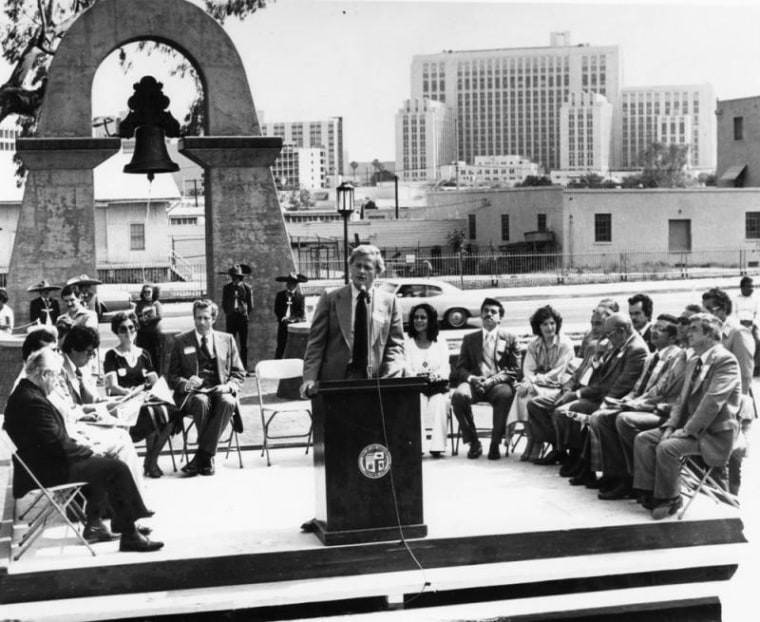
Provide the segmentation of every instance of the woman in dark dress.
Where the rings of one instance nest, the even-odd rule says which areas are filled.
[[[112,332],[118,336],[119,344],[105,353],[104,366],[106,388],[109,395],[125,395],[138,386],[150,387],[158,380],[158,375],[154,369],[149,353],[135,345],[137,319],[134,312],[118,312],[111,321]],[[146,453],[144,463],[144,475],[153,478],[157,478],[164,474],[157,464],[158,457],[172,430],[174,421],[178,416],[178,411],[174,406],[163,402],[151,404],[147,403],[141,407],[136,423],[130,429],[130,436],[134,442],[146,439]]]
[[[162,314],[162,306],[159,300],[160,293],[158,287],[146,282],[142,287],[139,298],[136,303],[135,313],[139,321],[137,329],[136,345],[148,351],[155,370],[160,374],[165,367],[163,340],[163,335],[161,326]]]

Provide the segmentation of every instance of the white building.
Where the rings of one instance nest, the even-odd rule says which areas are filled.
[[[449,164],[456,159],[453,116],[448,106],[439,102],[428,99],[411,99],[405,101],[403,106],[398,112],[395,119],[396,169],[400,179],[407,181],[438,180],[441,176],[441,167]]]
[[[0,152],[10,152],[15,153],[15,140],[20,133],[15,121],[15,115],[12,117],[6,117],[0,124]]]
[[[541,174],[541,166],[519,155],[500,155],[498,156],[476,156],[474,164],[459,163],[458,170],[459,182],[464,185],[475,186],[502,187],[511,187],[520,182],[530,175],[536,176]]]
[[[710,171],[715,169],[717,156],[716,137],[715,98],[713,87],[708,84],[695,85],[673,85],[624,88],[621,93],[622,153],[621,165],[623,169],[640,169],[640,155],[654,142],[689,145],[688,164],[690,168]]]
[[[310,190],[326,187],[325,151],[320,148],[299,148],[291,144],[286,143],[271,168],[275,179],[280,187],[296,189],[303,188]]]
[[[560,107],[560,169],[568,171],[583,171],[594,172],[604,175],[610,169],[613,121],[613,107],[604,96],[591,92],[570,93],[567,102]]]

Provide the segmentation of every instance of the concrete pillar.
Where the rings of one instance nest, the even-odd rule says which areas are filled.
[[[274,358],[277,326],[273,310],[275,294],[282,286],[274,281],[275,277],[295,270],[295,264],[270,167],[282,149],[282,138],[263,137],[186,137],[180,141],[179,152],[205,168],[207,288],[209,297],[221,304],[222,288],[229,279],[225,276],[227,269],[237,262],[251,265],[252,273],[248,281],[253,290],[254,308],[249,320],[248,363],[251,369],[259,360]],[[223,330],[225,321],[221,310],[216,327]]]
[[[27,323],[27,287],[45,278],[54,283],[62,283],[69,277],[84,273],[96,275],[96,254],[94,223],[94,210],[93,169],[120,149],[120,140],[116,138],[25,138],[17,140],[17,153],[29,170],[12,252],[8,278],[9,295],[17,316],[17,324]]]

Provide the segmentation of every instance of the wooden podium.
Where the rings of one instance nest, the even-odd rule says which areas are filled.
[[[313,527],[316,534],[325,545],[347,544],[400,539],[402,534],[407,538],[419,538],[427,535],[427,527],[423,522],[422,476],[419,393],[427,384],[419,378],[389,378],[364,380],[346,380],[320,383],[318,393],[313,399],[314,464],[316,479],[316,516]]]

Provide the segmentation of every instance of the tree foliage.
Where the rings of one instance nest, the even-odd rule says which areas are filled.
[[[523,181],[515,184],[515,187],[534,187],[549,186],[553,185],[551,180],[548,176],[528,175]]]
[[[599,189],[614,188],[618,186],[616,182],[610,179],[607,179],[596,173],[589,173],[581,176],[577,179],[571,180],[568,184],[568,188],[586,188]]]
[[[687,187],[686,169],[688,160],[688,145],[671,144],[667,145],[660,142],[654,142],[643,152],[640,158],[640,163],[642,170],[641,174],[628,176],[623,179],[622,187],[658,188],[679,187]]]

